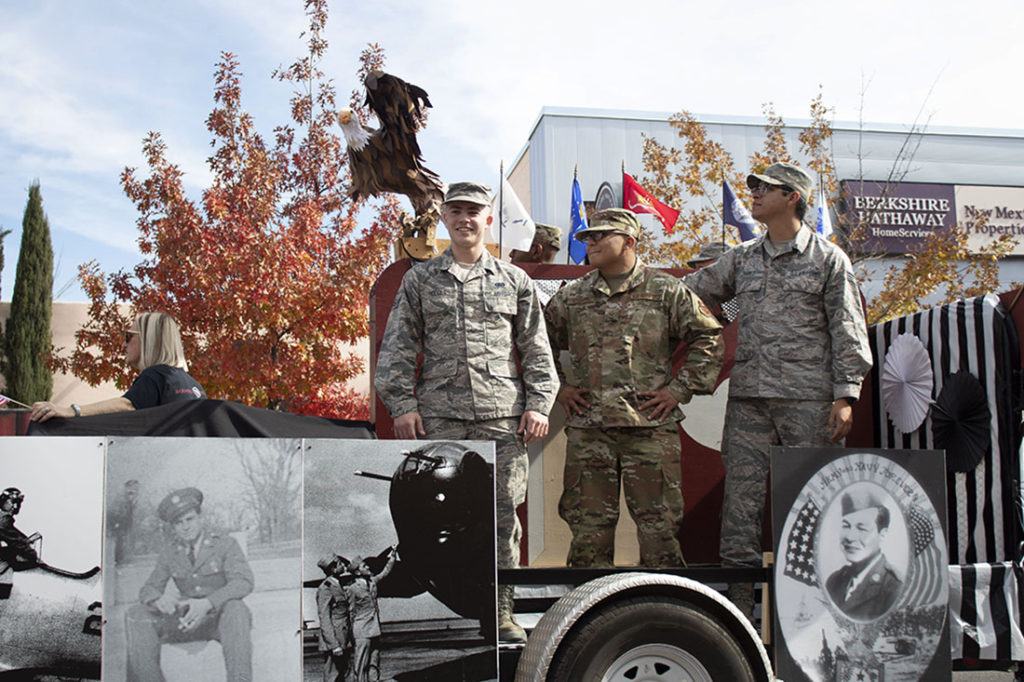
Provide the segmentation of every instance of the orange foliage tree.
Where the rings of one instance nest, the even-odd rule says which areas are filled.
[[[123,189],[138,211],[139,246],[144,259],[131,270],[105,275],[94,262],[81,266],[79,276],[90,302],[88,323],[77,332],[74,352],[55,363],[93,384],[113,379],[120,388],[128,385],[134,370],[123,365],[123,332],[138,311],[163,310],[180,321],[191,372],[204,386],[210,396],[260,406],[335,417],[368,418],[368,398],[344,386],[364,368],[350,344],[368,335],[368,296],[371,283],[388,262],[400,210],[394,196],[367,209],[348,198],[346,145],[336,132],[335,90],[319,68],[328,45],[323,35],[327,17],[327,0],[306,0],[308,54],[273,76],[291,87],[291,123],[276,127],[271,145],[256,130],[252,117],[242,109],[241,74],[237,58],[224,52],[215,72],[214,108],[206,122],[214,152],[208,160],[213,179],[197,202],[185,195],[182,171],[168,159],[166,143],[153,131],[143,142],[147,173],[127,167],[121,177]],[[383,50],[372,44],[362,55],[358,83],[369,70],[383,66]],[[353,91],[352,105],[358,111],[361,91]]]
[[[673,206],[684,206],[671,239],[647,247],[652,260],[679,268],[707,241],[718,238],[733,244],[740,242],[735,228],[722,228],[721,186],[724,178],[748,207],[751,199],[745,180],[747,172],[761,172],[774,162],[789,161],[797,163],[819,178],[830,204],[843,205],[831,150],[831,109],[824,104],[820,91],[810,104],[810,125],[800,130],[797,137],[799,160],[789,151],[784,122],[770,103],[764,106],[765,138],[762,149],[754,152],[741,170],[723,145],[711,139],[705,126],[686,110],[671,116],[669,122],[681,141],[681,150],[649,137],[643,140],[644,186],[661,200]],[[868,302],[868,321],[872,324],[920,310],[925,299],[934,295],[946,302],[995,290],[999,283],[998,261],[1013,248],[1013,239],[1005,235],[976,251],[968,248],[966,227],[958,225],[949,232],[934,232],[912,251],[874,276],[867,268],[857,269],[862,283],[877,275],[882,277],[882,290]],[[869,240],[870,214],[860,217],[841,212],[833,238],[856,263],[883,256]],[[892,192],[906,176],[923,130],[915,123],[901,148],[883,185],[882,196]],[[808,199],[808,217],[817,215],[817,193]]]

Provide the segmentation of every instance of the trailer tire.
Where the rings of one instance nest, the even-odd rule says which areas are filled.
[[[639,596],[611,602],[594,609],[581,618],[565,636],[554,654],[547,679],[562,682],[611,682],[669,680],[684,682],[711,682],[717,680],[736,682],[754,682],[757,678],[743,650],[727,629],[708,613],[682,600],[660,596]]]

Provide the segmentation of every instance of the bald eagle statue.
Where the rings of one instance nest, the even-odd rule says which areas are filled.
[[[420,259],[434,255],[434,238],[440,205],[443,201],[445,185],[435,173],[424,166],[416,135],[424,117],[423,110],[431,105],[426,91],[395,76],[374,70],[365,78],[366,104],[378,118],[380,127],[375,130],[364,126],[349,108],[338,112],[338,120],[346,140],[352,184],[349,194],[353,199],[358,200],[389,192],[407,195],[413,207],[416,218],[402,217],[403,244],[412,257]]]

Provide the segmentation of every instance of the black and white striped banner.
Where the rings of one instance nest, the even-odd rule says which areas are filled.
[[[997,564],[980,564],[949,567],[949,604],[951,653],[953,659],[1012,660],[1024,660],[1024,635],[1021,630],[1022,592],[1020,588],[1021,570],[1010,562]]]
[[[888,418],[881,393],[880,371],[890,344],[901,334],[908,333],[917,337],[928,351],[934,376],[934,397],[940,393],[947,377],[959,371],[968,371],[977,378],[986,391],[991,417],[991,450],[971,472],[948,474],[950,564],[995,563],[1013,559],[1021,534],[1021,498],[1020,415],[1015,385],[1019,363],[1016,329],[995,295],[985,295],[913,314],[871,327],[869,335],[874,361],[872,378],[875,425],[874,441],[881,448],[935,449],[931,413],[919,428],[908,434],[900,433]]]

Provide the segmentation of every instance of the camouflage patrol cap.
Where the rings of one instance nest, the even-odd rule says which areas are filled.
[[[200,511],[203,500],[203,493],[195,487],[187,487],[170,492],[161,502],[158,507],[158,516],[163,522],[173,523],[190,510]]]
[[[560,248],[560,244],[562,232],[558,227],[540,223],[535,223],[536,229],[534,240],[536,242],[555,248],[556,250]]]
[[[640,231],[640,224],[634,212],[621,208],[610,208],[598,211],[590,216],[588,228],[575,233],[575,238],[580,241],[586,241],[588,234],[599,232],[615,232],[638,238]]]
[[[751,189],[761,182],[771,185],[778,186],[785,185],[799,192],[802,199],[809,200],[812,191],[813,181],[806,171],[793,164],[786,162],[780,162],[770,165],[764,172],[759,174],[753,173],[747,176],[747,184]]]
[[[460,201],[487,206],[491,206],[491,189],[484,184],[472,182],[457,182],[449,185],[443,204]]]
[[[729,246],[723,242],[710,242],[702,245],[697,255],[693,258],[687,261],[687,265],[691,267],[695,267],[697,263],[710,260],[716,260],[729,250]]]

